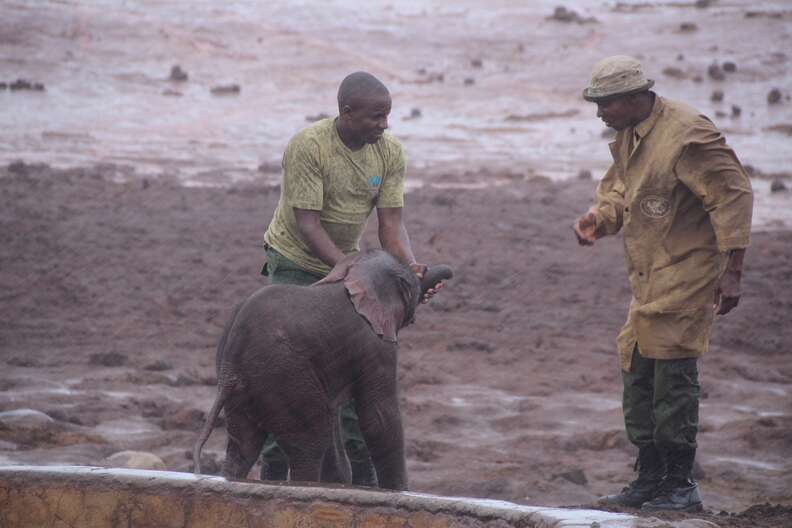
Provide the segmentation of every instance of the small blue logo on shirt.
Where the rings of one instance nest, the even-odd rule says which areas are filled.
[[[369,185],[375,187],[380,185],[381,181],[381,177],[376,175],[372,176],[368,179],[368,181]]]

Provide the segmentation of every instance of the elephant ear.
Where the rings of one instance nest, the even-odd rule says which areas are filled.
[[[326,284],[342,281],[357,312],[370,324],[374,331],[386,341],[397,343],[397,333],[404,316],[404,307],[401,302],[393,306],[385,304],[378,294],[371,273],[359,262],[364,258],[361,253],[347,257],[338,263],[325,278],[319,281],[314,285]]]

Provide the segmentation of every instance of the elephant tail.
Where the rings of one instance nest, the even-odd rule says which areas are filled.
[[[218,392],[212,407],[208,414],[202,429],[200,435],[193,448],[194,474],[201,474],[201,461],[200,456],[202,448],[210,436],[221,410],[224,406],[228,393],[225,385]]]

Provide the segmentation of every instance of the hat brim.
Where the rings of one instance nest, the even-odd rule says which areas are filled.
[[[591,91],[588,87],[583,90],[583,98],[590,102],[600,102],[645,91],[648,90],[654,86],[654,81],[650,79],[640,87],[629,90],[601,95],[591,95]]]

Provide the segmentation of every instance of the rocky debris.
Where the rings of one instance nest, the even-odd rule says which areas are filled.
[[[168,469],[160,457],[148,452],[136,451],[129,450],[115,453],[109,456],[103,460],[103,465],[110,467],[116,467],[134,469],[165,470]]]
[[[593,176],[592,175],[591,171],[586,169],[583,169],[578,172],[577,179],[580,180],[591,180]]]
[[[179,82],[183,82],[187,81],[189,77],[187,73],[178,65],[174,65],[171,69],[169,77],[169,81]]]
[[[314,115],[306,115],[304,119],[308,122],[315,122],[320,120],[329,118],[330,116],[329,114],[322,112],[319,113]]]
[[[767,95],[767,100],[768,104],[777,104],[781,102],[782,96],[781,92],[778,88],[774,88],[769,91]]]
[[[144,366],[144,370],[153,371],[157,372],[158,371],[162,371],[171,370],[173,367],[168,361],[160,359],[153,362]]]
[[[741,107],[737,105],[732,105],[731,109],[732,115],[732,117],[738,117],[741,115],[742,111]]]
[[[412,108],[409,115],[404,117],[403,119],[406,120],[419,119],[422,115],[422,111],[418,108]]]
[[[17,444],[23,449],[30,449],[45,445],[57,445],[61,446],[88,443],[105,443],[104,439],[94,434],[81,432],[80,428],[70,424],[58,422],[50,416],[40,411],[32,409],[17,409],[0,413],[0,440]]]
[[[680,32],[686,33],[698,31],[699,28],[698,28],[697,24],[690,22],[684,22],[680,24],[679,29]]]
[[[712,63],[708,68],[707,72],[710,78],[717,81],[723,81],[726,77],[724,72],[722,68],[716,63]]]
[[[561,478],[578,485],[583,486],[587,485],[588,481],[584,471],[581,469],[575,469],[573,470],[567,471],[555,474],[552,478]]]
[[[788,188],[782,179],[774,179],[770,186],[770,191],[774,193],[786,191],[788,190]]]
[[[167,430],[180,429],[194,431],[200,430],[206,419],[206,415],[203,411],[196,409],[181,409],[173,413],[166,413],[160,424],[161,428]]]
[[[491,344],[482,342],[477,340],[462,340],[458,341],[455,341],[446,346],[447,351],[452,351],[471,350],[489,353],[493,352],[495,349]]]
[[[700,8],[706,8],[711,6],[714,0],[696,0],[695,5],[695,7]]]
[[[479,58],[476,58],[471,60],[471,67],[479,69],[483,67],[483,60]]]
[[[429,72],[424,68],[417,69],[417,73],[423,77],[423,78],[415,82],[422,84],[436,82],[444,82],[445,78],[444,73],[434,72]]]
[[[593,23],[597,22],[596,18],[592,17],[583,17],[575,11],[567,8],[563,6],[555,7],[554,13],[546,18],[546,19],[567,23],[576,23],[580,24]]]
[[[724,97],[724,93],[723,91],[718,89],[719,90],[715,90],[711,93],[710,100],[714,102],[719,102],[723,101]]]
[[[230,84],[226,85],[216,85],[210,89],[210,94],[218,96],[233,95],[237,95],[241,93],[241,87],[237,84]]]
[[[744,16],[747,18],[766,18],[779,19],[783,18],[783,13],[779,11],[746,11]]]
[[[780,125],[775,125],[765,128],[766,131],[777,132],[784,133],[784,134],[792,136],[792,124],[778,124]]]
[[[40,366],[38,361],[36,359],[17,356],[8,359],[6,363],[11,366],[14,366],[26,368],[36,367]]]
[[[463,82],[465,86],[470,86],[474,84],[475,84],[475,79],[471,77],[466,77]]]
[[[183,96],[183,93],[179,91],[171,89],[167,89],[162,92],[162,95],[166,96],[175,97],[179,97]]]
[[[20,78],[10,83],[0,82],[0,90],[4,90],[8,89],[12,91],[45,91],[44,83],[35,82]]]
[[[685,79],[687,76],[685,72],[681,68],[670,66],[663,68],[662,73],[665,75],[672,78],[681,79]]]
[[[43,412],[31,409],[27,409],[23,408],[4,412],[0,412],[0,429],[45,429],[55,422],[53,418]]]
[[[122,366],[126,363],[127,359],[125,355],[115,352],[108,352],[104,353],[97,353],[90,355],[89,360],[90,364],[108,367],[117,367]]]
[[[736,64],[731,61],[727,61],[723,63],[722,67],[724,71],[728,73],[732,73],[736,72],[737,68]]]

